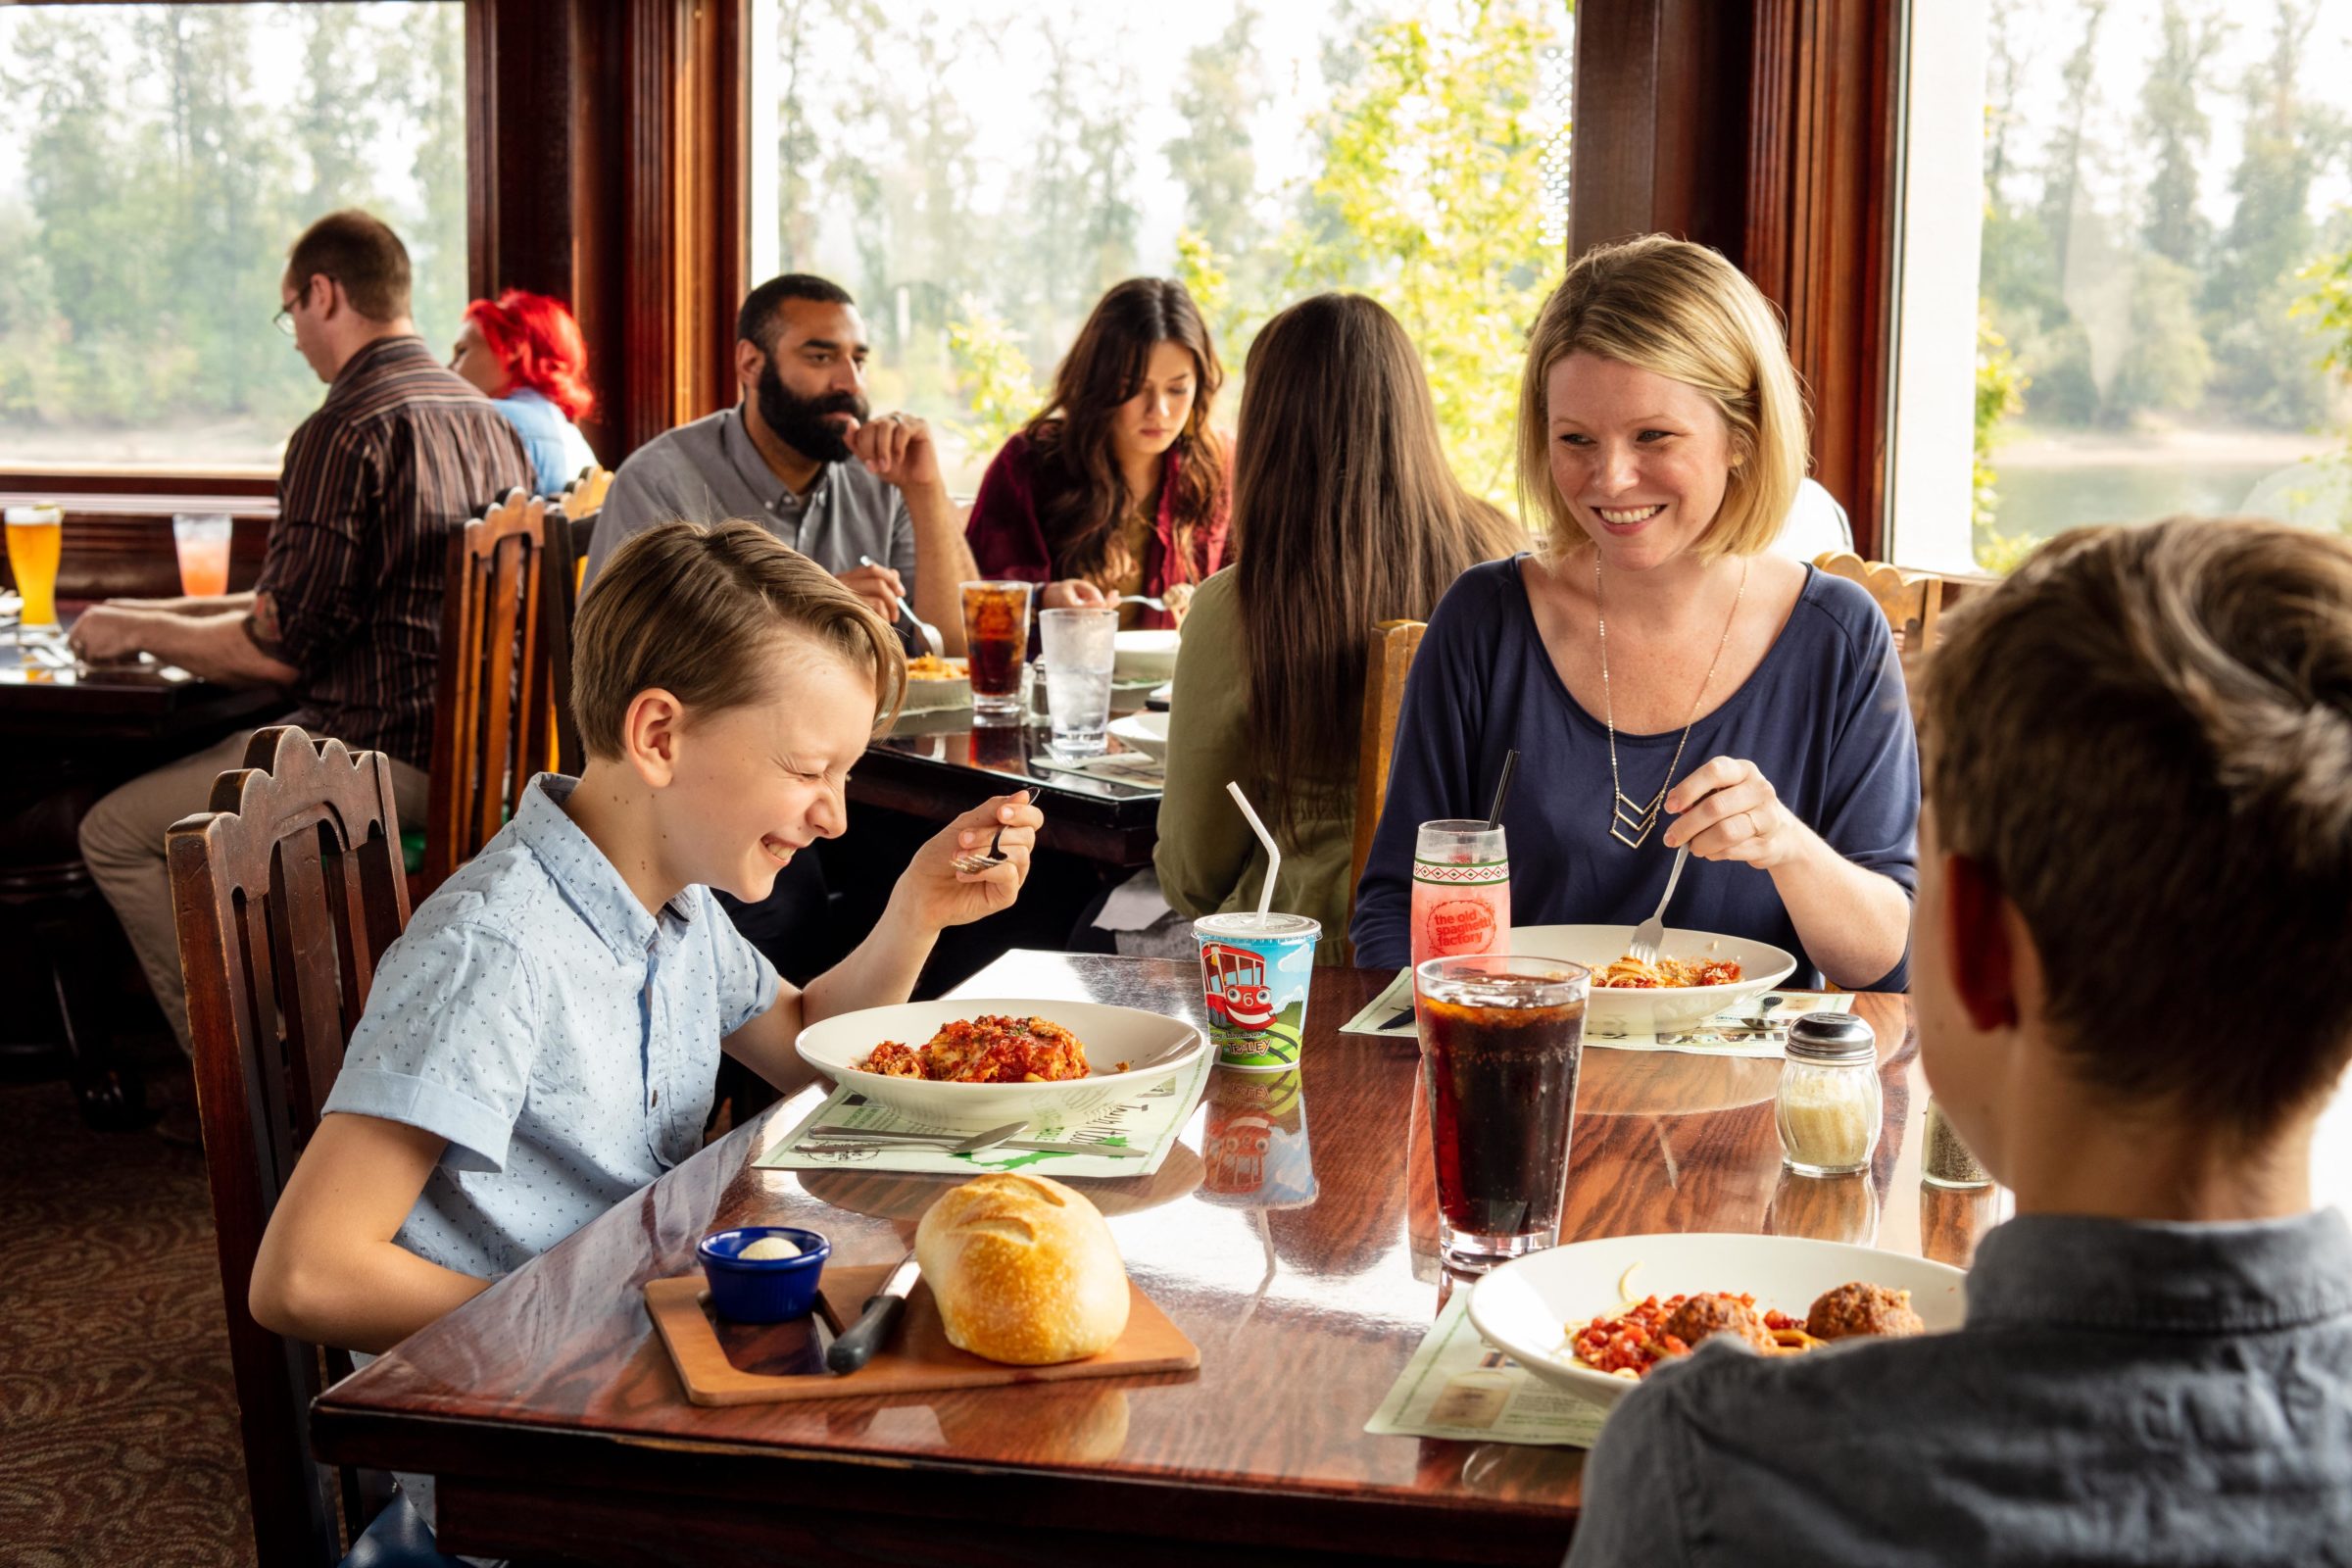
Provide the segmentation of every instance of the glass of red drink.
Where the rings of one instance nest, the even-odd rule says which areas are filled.
[[[1034,584],[1015,581],[975,581],[960,584],[967,647],[968,672],[976,719],[1017,722],[1023,702],[1022,681],[1028,647]]]
[[[1416,967],[1417,1020],[1424,1062],[1440,1218],[1440,1250],[1447,1266],[1480,1273],[1519,1255],[1556,1245],[1569,1162],[1590,970],[1561,960],[1490,954],[1430,959]]]

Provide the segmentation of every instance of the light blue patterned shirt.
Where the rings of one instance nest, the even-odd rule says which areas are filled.
[[[688,887],[655,918],[560,805],[577,781],[549,773],[534,779],[515,817],[418,908],[385,956],[324,1110],[371,1115],[443,1136],[449,1145],[395,1240],[427,1260],[481,1278],[511,1272],[696,1152],[712,1102],[720,1040],[772,1005],[779,983],[770,962],[741,937],[705,887]]]
[[[598,461],[581,432],[549,398],[529,388],[518,387],[506,396],[492,401],[496,409],[518,431],[533,466],[536,494],[554,496]]]

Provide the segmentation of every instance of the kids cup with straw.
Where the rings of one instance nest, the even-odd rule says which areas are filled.
[[[1227,787],[1270,859],[1256,912],[1238,911],[1201,917],[1193,923],[1200,959],[1209,1030],[1222,1066],[1279,1071],[1295,1067],[1298,1061],[1319,925],[1313,918],[1269,910],[1281,858],[1277,845],[1236,783]]]

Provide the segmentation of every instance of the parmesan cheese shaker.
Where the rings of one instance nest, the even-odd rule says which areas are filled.
[[[1777,1099],[1776,1120],[1787,1169],[1803,1176],[1839,1175],[1868,1169],[1880,1134],[1884,1111],[1874,1033],[1867,1021],[1850,1013],[1815,1012],[1802,1015],[1790,1028]]]

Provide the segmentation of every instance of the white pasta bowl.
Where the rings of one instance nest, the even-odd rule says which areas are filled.
[[[1570,1244],[1514,1260],[1480,1279],[1469,1299],[1469,1316],[1482,1337],[1543,1381],[1606,1407],[1614,1404],[1636,1382],[1583,1365],[1575,1360],[1569,1337],[1596,1316],[1613,1314],[1629,1299],[1709,1292],[1753,1295],[1758,1312],[1775,1309],[1802,1320],[1819,1295],[1855,1281],[1910,1293],[1910,1304],[1931,1334],[1959,1329],[1965,1313],[1965,1275],[1961,1270],[1920,1257],[1836,1242],[1751,1234],[1687,1233],[1619,1237]]]
[[[1588,999],[1586,1038],[1595,1040],[1688,1028],[1716,1013],[1737,1008],[1786,981],[1797,968],[1794,956],[1773,945],[1749,938],[1668,928],[1660,945],[1660,956],[1681,959],[1735,959],[1742,965],[1742,979],[1736,983],[1703,987],[1634,989],[1592,987]],[[1510,952],[1517,956],[1569,959],[1598,972],[1628,952],[1634,928],[1626,925],[1558,925],[1513,927]]]
[[[978,1132],[1018,1120],[1033,1127],[1068,1127],[1115,1101],[1147,1091],[1193,1064],[1207,1046],[1201,1031],[1185,1020],[1124,1006],[1054,1000],[983,998],[902,1004],[837,1015],[805,1028],[797,1041],[798,1054],[820,1073],[880,1104],[939,1131]],[[1039,1016],[1069,1030],[1085,1048],[1090,1076],[1067,1081],[991,1084],[940,1082],[866,1072],[854,1065],[889,1040],[918,1049],[946,1024],[984,1015]]]
[[[1156,760],[1164,760],[1168,752],[1169,713],[1146,711],[1128,715],[1115,720],[1108,725],[1108,733],[1125,747]]]
[[[1122,684],[1168,681],[1173,676],[1181,635],[1174,629],[1136,629],[1118,631],[1114,637],[1114,682]]]
[[[972,702],[966,661],[959,658],[943,662],[951,673],[929,677],[909,675],[901,713],[936,712],[968,708]]]

